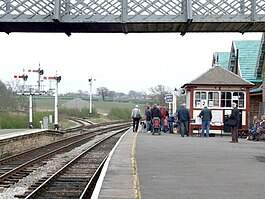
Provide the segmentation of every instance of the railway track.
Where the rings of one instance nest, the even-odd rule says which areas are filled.
[[[15,197],[28,199],[33,198],[73,198],[77,198],[81,199],[86,198],[90,198],[93,192],[94,187],[100,172],[105,161],[109,153],[120,137],[127,129],[127,128],[114,133],[103,139],[99,141],[77,156],[75,157],[64,166],[55,173],[48,177],[41,180],[35,185],[30,188],[29,191],[22,195],[18,195]]]
[[[108,132],[118,130],[123,128],[127,128],[132,124],[128,123],[120,123],[115,125],[113,124],[101,127],[85,132],[83,131],[82,135],[77,135],[69,137],[42,147],[31,150],[0,160],[0,187],[7,188],[21,179],[25,177],[41,166],[45,165],[49,159],[57,154],[66,152],[71,150],[77,147],[94,139],[96,136],[104,134]]]

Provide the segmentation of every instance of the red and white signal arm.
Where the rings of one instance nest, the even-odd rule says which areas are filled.
[[[61,80],[61,76],[53,76],[49,77],[45,76],[42,78],[45,80],[57,80],[59,83]]]
[[[14,75],[14,78],[22,78],[25,82],[28,78],[28,75]]]

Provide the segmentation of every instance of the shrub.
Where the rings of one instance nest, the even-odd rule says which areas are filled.
[[[2,127],[2,129],[19,128],[28,128],[28,116],[24,114],[19,113],[15,114],[5,113],[0,113],[0,130]]]
[[[109,113],[108,116],[110,119],[119,120],[129,120],[131,115],[131,110],[127,108],[112,108]]]

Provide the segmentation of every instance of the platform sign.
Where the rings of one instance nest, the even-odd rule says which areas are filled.
[[[168,103],[172,103],[173,101],[173,95],[171,94],[166,94],[165,97],[165,102]]]

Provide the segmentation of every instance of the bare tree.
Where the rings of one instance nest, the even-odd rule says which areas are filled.
[[[115,99],[117,94],[116,93],[115,91],[109,91],[108,94],[109,97],[113,99]]]
[[[159,85],[155,87],[152,87],[148,90],[151,92],[150,96],[153,100],[155,102],[159,104],[165,104],[165,95],[169,93],[170,93],[170,89],[169,88],[165,88],[165,86],[161,85]]]
[[[20,79],[16,79],[14,80],[12,79],[8,82],[6,82],[6,86],[8,90],[10,90],[14,93],[18,92],[19,91],[19,87],[21,82]]]
[[[128,94],[129,98],[133,99],[137,99],[137,98],[139,95],[140,94],[133,90],[130,90]]]
[[[16,106],[15,99],[10,88],[10,90],[8,90],[5,84],[1,81],[0,82],[0,108],[1,110],[5,110],[10,108],[14,108]]]
[[[108,95],[108,91],[110,91],[105,87],[101,87],[97,88],[96,92],[97,90],[97,95],[103,96],[102,97],[103,101],[105,101],[105,97]]]

